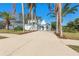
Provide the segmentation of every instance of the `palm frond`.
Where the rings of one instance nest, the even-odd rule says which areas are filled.
[[[68,4],[67,7],[64,9],[63,7],[62,11],[63,9],[62,13],[64,17],[65,16],[68,14],[75,14],[76,11],[78,11],[77,7],[79,7],[79,5],[74,5],[76,6],[70,7]]]
[[[52,4],[50,3],[48,3],[48,8],[51,12],[52,10]]]

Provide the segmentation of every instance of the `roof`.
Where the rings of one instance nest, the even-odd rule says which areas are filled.
[[[41,25],[46,25],[46,24],[45,20],[42,20]]]

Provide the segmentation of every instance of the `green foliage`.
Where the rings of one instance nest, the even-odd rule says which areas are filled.
[[[19,31],[23,30],[24,29],[20,26],[18,26],[14,28],[14,30]]]
[[[76,14],[74,13],[79,10],[78,9],[77,7],[79,7],[79,4],[72,7],[69,7],[72,5],[70,3],[66,3],[62,9],[62,16],[65,16],[69,14]]]
[[[56,29],[56,22],[51,22],[51,27],[52,29]]]
[[[3,29],[4,27],[3,22],[0,22],[0,29]]]
[[[65,3],[67,4],[63,5],[62,10],[62,17],[64,17],[69,14],[75,14],[76,11],[77,13],[78,9],[77,7],[79,7],[79,4],[72,7],[71,8],[71,3]],[[48,12],[47,16],[54,17],[56,17],[56,13],[55,15],[54,9],[49,13]],[[62,18],[62,20],[63,20],[63,19]]]
[[[53,12],[54,10],[53,11],[47,14],[47,16],[50,16],[51,18],[56,17],[56,14]]]
[[[73,33],[77,32],[77,28],[76,30],[75,27],[69,28],[71,27],[63,27],[63,31],[66,32],[72,32]]]
[[[3,26],[3,24],[4,23],[0,22],[0,26]]]
[[[65,32],[75,32],[79,31],[79,18],[76,18],[75,20],[68,23],[67,26],[64,26],[63,29]]]
[[[6,12],[0,12],[0,17],[4,19],[4,23],[6,24],[10,24],[10,20],[14,18],[10,13]]]
[[[13,18],[10,13],[6,12],[0,12],[0,16],[1,18],[11,20],[9,19]]]

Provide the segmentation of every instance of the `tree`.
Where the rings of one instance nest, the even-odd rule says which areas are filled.
[[[79,18],[76,18],[75,22],[76,26],[76,28],[79,32]]]
[[[76,25],[79,25],[79,18],[76,18],[74,22],[75,22]]]
[[[30,20],[34,20],[33,19],[32,9],[34,8],[34,14],[36,14],[36,4],[34,3],[28,3],[27,6],[28,7],[30,11],[29,16]]]
[[[59,15],[58,17],[59,11],[59,6],[57,2],[55,5],[55,7],[56,8],[52,9],[52,4],[48,4],[50,12],[51,13],[46,14],[49,15],[51,16],[49,17],[56,17],[56,34],[59,34]]]
[[[13,10],[13,16],[15,16],[16,12],[16,3],[14,3],[12,4]]]
[[[58,17],[59,17],[58,14],[58,4],[55,5],[55,11],[51,14],[55,15],[53,17],[57,16],[56,17],[56,23],[57,21],[56,26],[56,34],[59,34],[59,31],[58,20],[59,22]]]
[[[0,17],[4,19],[5,27],[8,31],[9,28],[10,22],[10,18],[11,20],[13,18],[10,13],[6,12],[0,12]]]
[[[74,13],[78,11],[78,9],[77,7],[79,7],[79,5],[74,5],[76,6],[71,7],[72,4],[71,3],[67,3],[63,5],[62,10],[62,17],[64,17],[69,14],[76,14]],[[53,10],[49,13],[47,14],[50,15],[52,17],[56,17],[56,14],[58,10],[58,6],[59,5],[55,4],[55,9]],[[55,12],[54,13],[54,11],[55,11]]]
[[[51,22],[51,28],[52,30],[56,30],[56,22]]]
[[[75,29],[76,31],[79,30],[79,18],[76,18],[75,20],[68,23],[67,26],[69,29],[70,29],[74,28],[73,32]]]
[[[27,6],[29,8],[30,12],[29,14],[30,20],[33,19],[32,14],[33,4],[32,3],[28,3]]]
[[[56,17],[57,18],[57,31],[56,31],[58,33],[58,32],[63,32],[60,30],[59,29],[61,29],[61,28],[59,24],[62,24],[60,23],[59,18],[61,18],[61,17],[59,17],[60,15],[58,16],[58,14],[60,14],[61,11],[61,16],[62,16],[62,19],[61,20],[63,21],[63,17],[65,17],[66,15],[68,15],[68,14],[74,14],[76,11],[78,11],[77,7],[79,7],[79,5],[76,5],[72,7],[70,5],[72,4],[67,3],[62,7],[62,11],[60,10],[60,4],[55,4],[55,12],[53,11],[51,13],[48,14],[52,14],[52,16]],[[60,12],[59,12],[60,11]],[[58,12],[59,12],[59,13]],[[59,18],[58,17],[59,17]],[[61,35],[60,36],[61,36]]]
[[[60,3],[58,3],[58,9],[59,7],[58,12],[58,22],[59,32],[59,36],[62,37],[63,37],[62,28],[62,4]]]
[[[25,32],[25,25],[24,14],[24,4],[22,2],[22,13],[23,25],[23,32]]]
[[[13,15],[14,19],[13,17],[14,23],[13,21],[12,25],[14,29],[14,26],[16,18],[16,3],[14,3],[12,4],[13,10]]]
[[[33,19],[35,18],[36,21],[36,3],[33,3],[34,11],[33,10],[34,14]]]

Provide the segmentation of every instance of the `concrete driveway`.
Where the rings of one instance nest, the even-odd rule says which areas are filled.
[[[38,31],[36,32],[29,33],[27,34],[19,35],[15,35],[15,34],[10,36],[10,34],[6,34],[2,36],[7,36],[5,35],[9,36],[9,38],[3,39],[0,40],[0,55],[10,56],[14,55],[13,56],[19,55],[17,56],[23,56],[21,55],[26,56],[55,56],[53,55],[58,56],[66,56],[64,55],[68,56],[72,55],[70,56],[79,55],[79,53],[78,53],[65,45],[62,40],[57,37],[53,32],[42,31]]]

